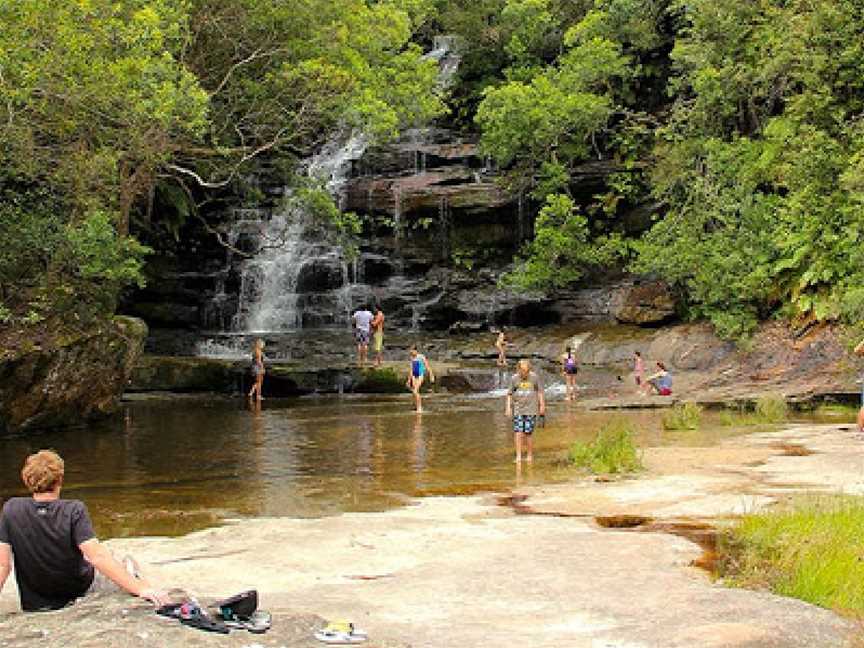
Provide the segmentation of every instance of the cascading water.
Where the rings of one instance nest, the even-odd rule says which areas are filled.
[[[342,248],[330,242],[325,228],[316,222],[315,215],[293,201],[293,195],[289,191],[284,204],[268,221],[260,223],[257,253],[242,264],[239,306],[233,328],[239,331],[254,332],[295,330],[303,327],[302,295],[298,290],[305,269],[313,267],[329,278],[338,278],[339,288],[350,283]],[[351,161],[360,157],[367,147],[367,139],[361,135],[354,134],[347,139],[343,137],[332,141],[307,163],[306,168],[309,176],[323,183],[327,190],[340,202],[340,189],[348,177]],[[343,319],[334,313],[334,320]]]
[[[227,237],[234,243],[242,237],[245,249],[253,255],[236,265],[240,280],[236,312],[231,322],[231,329],[236,334],[295,331],[304,327],[343,326],[348,322],[352,311],[359,303],[374,301],[372,288],[364,283],[364,260],[381,263],[372,255],[349,259],[342,248],[334,243],[325,226],[297,200],[293,192],[285,187],[283,205],[271,215],[262,210],[236,210],[234,223]],[[363,156],[368,144],[366,136],[356,132],[348,135],[344,133],[328,142],[317,155],[305,163],[306,173],[326,188],[340,209],[344,208],[345,193],[343,188],[352,171],[352,165]],[[453,37],[436,37],[433,50],[424,57],[439,64],[439,86],[449,85],[460,61]],[[402,196],[397,186],[393,193],[394,231],[398,248],[402,233]],[[414,173],[420,175],[426,172],[426,155],[418,138],[415,150]],[[205,354],[226,355],[218,341],[213,348],[202,346],[198,351]],[[370,187],[368,211],[372,212],[372,192]]]

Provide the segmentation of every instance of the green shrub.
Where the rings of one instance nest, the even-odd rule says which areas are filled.
[[[864,563],[861,559],[861,539],[864,535],[864,498],[847,496],[809,496],[800,498],[783,508],[744,516],[730,531],[720,537],[718,571],[729,583],[738,586],[768,588],[777,594],[793,597],[842,612],[860,615],[864,612]]]
[[[766,395],[758,398],[752,411],[745,410],[742,405],[733,410],[729,409],[722,411],[719,416],[720,424],[724,426],[748,426],[783,423],[787,418],[788,407],[784,398],[779,395]]]
[[[642,468],[641,454],[633,439],[634,435],[632,424],[623,419],[615,419],[605,424],[599,431],[595,439],[588,443],[577,442],[572,445],[569,452],[569,459],[572,464],[580,468],[596,474],[613,474],[637,471]]]
[[[662,423],[665,430],[694,430],[699,428],[703,409],[697,403],[687,402],[682,404],[678,404],[663,414]]]
[[[758,421],[762,423],[780,423],[786,420],[788,411],[787,404],[784,398],[780,395],[767,395],[759,397],[755,406],[755,415]]]

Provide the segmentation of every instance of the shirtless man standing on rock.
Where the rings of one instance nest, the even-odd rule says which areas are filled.
[[[21,606],[24,611],[41,611],[58,609],[89,593],[117,588],[161,606],[170,602],[168,594],[154,588],[138,574],[135,562],[128,558],[122,563],[116,560],[108,549],[96,538],[86,506],[78,500],[65,500],[60,498],[64,474],[64,462],[58,454],[50,450],[42,450],[26,458],[21,477],[32,496],[10,498],[5,504],[0,515],[0,592],[10,575],[13,559]]]

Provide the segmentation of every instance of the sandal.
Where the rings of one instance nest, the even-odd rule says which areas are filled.
[[[328,644],[355,644],[364,642],[368,639],[368,635],[363,631],[355,627],[354,624],[346,621],[335,621],[330,623],[322,629],[315,632],[315,638],[318,640]]]

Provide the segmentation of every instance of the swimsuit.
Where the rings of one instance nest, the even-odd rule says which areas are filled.
[[[565,360],[564,366],[564,370],[565,374],[570,375],[575,375],[578,373],[578,369],[575,358],[569,354]]]
[[[412,360],[411,365],[412,376],[415,378],[422,378],[425,373],[425,364],[422,357],[418,356],[417,358]]]

